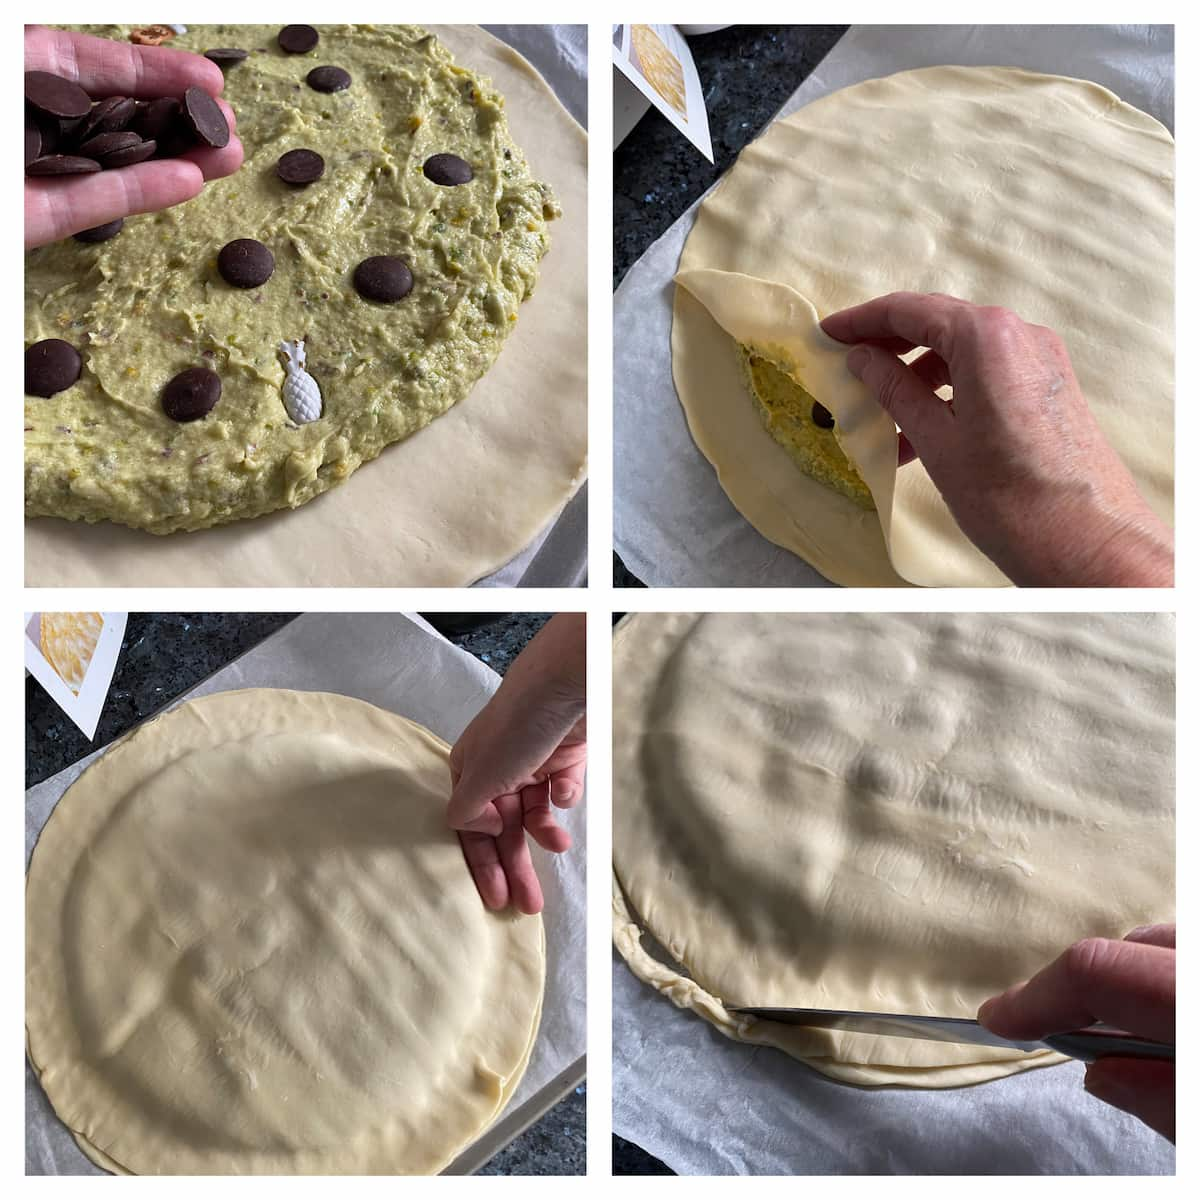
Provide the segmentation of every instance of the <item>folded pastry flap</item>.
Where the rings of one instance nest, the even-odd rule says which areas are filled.
[[[1005,576],[964,536],[919,460],[898,471],[898,435],[895,425],[868,389],[846,367],[847,346],[825,335],[816,309],[807,298],[785,285],[737,273],[694,267],[677,273],[674,281],[702,304],[714,321],[734,339],[769,358],[834,416],[837,441],[872,493],[890,560],[900,577],[919,586],[994,586],[1006,584]]]

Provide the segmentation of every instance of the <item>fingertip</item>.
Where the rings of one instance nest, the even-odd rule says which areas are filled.
[[[194,186],[197,193],[203,185],[204,179],[203,174],[198,164],[186,157],[156,159],[144,164],[138,164],[125,170],[153,170],[161,177],[167,177],[169,173],[179,185]]]
[[[1013,993],[1011,989],[1001,994],[990,998],[981,1004],[976,1015],[976,1021],[993,1032],[1004,1036],[1004,1028],[1005,1007]]]
[[[984,1002],[978,1010],[976,1017],[979,1024],[1001,1037],[1018,1038],[1040,1036],[1037,1028],[1031,1028],[1027,1017],[1023,1017],[1016,1002],[1026,984],[1020,984]]]
[[[187,165],[194,168],[186,173],[188,186],[191,191],[191,198],[198,196],[201,192],[206,182],[206,178],[202,169],[196,164],[192,163]]]
[[[510,897],[507,879],[498,862],[472,867],[472,874],[477,890],[484,905],[489,911],[501,911],[508,906]]]
[[[237,124],[236,112],[232,108],[226,100],[217,97],[217,103],[226,119],[231,135],[236,132]]]
[[[105,173],[119,177],[112,182],[120,187],[122,215],[158,212],[188,201],[200,194],[204,184],[203,174],[195,164],[181,159],[149,160],[120,170],[84,177],[88,179],[103,180]]]
[[[215,98],[220,97],[223,92],[225,81],[224,73],[218,65],[202,54],[193,54],[200,61],[197,70],[198,79],[196,84]]]
[[[530,826],[528,830],[540,846],[549,853],[562,853],[569,849],[572,844],[571,835],[565,830],[554,824],[549,823],[542,825]]]
[[[210,148],[195,149],[188,151],[181,161],[187,161],[200,170],[205,181],[210,181],[234,174],[241,166],[244,160],[244,145],[235,135],[226,146],[220,149]]]
[[[865,371],[871,360],[871,349],[865,345],[857,345],[847,354],[846,361],[847,368],[853,376],[861,380]]]
[[[205,176],[199,165],[185,158],[154,160],[144,166],[156,172],[160,178],[168,178],[168,171],[172,189],[172,198],[169,205],[161,205],[157,207],[165,207],[194,198],[199,195],[204,186]],[[140,164],[127,170],[137,170],[144,165]]]
[[[551,803],[557,808],[569,808],[575,804],[579,791],[578,786],[570,779],[554,779],[551,784],[550,797]]]
[[[1163,948],[1174,949],[1176,945],[1176,926],[1172,924],[1141,925],[1127,933],[1123,940],[1129,942],[1157,946]]]
[[[848,332],[845,327],[845,322],[842,318],[842,312],[827,315],[819,321],[819,328],[828,336],[838,341],[845,341],[849,339],[844,335]]]

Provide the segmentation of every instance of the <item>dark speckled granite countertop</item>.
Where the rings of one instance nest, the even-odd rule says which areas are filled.
[[[30,676],[26,681],[26,787],[44,779],[113,740],[291,621],[297,614],[232,614],[129,614],[123,646],[95,741],[90,744]],[[577,1088],[480,1170],[486,1175],[580,1175],[585,1173],[585,1088]],[[503,675],[514,658],[548,618],[549,614],[485,614],[493,619],[481,629],[464,629],[475,620],[444,621],[440,614],[423,614],[432,624],[444,626],[447,637]]]
[[[708,113],[715,164],[711,164],[653,108],[643,117],[614,153],[614,288],[644,251],[732,164],[740,150],[758,134],[848,28],[840,25],[735,25],[725,30],[689,39]]]
[[[614,153],[614,288],[644,251],[732,164],[740,150],[758,134],[849,27],[838,25],[735,25],[725,30],[688,39],[703,87],[716,165],[709,162],[655,110],[648,112]],[[614,554],[614,586],[644,586]]]
[[[297,614],[243,614],[131,613],[128,617],[123,644],[94,740],[90,742],[53,702],[31,675],[26,677],[26,788],[47,778],[117,738],[294,619]]]

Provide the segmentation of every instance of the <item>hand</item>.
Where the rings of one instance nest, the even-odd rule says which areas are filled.
[[[1079,942],[1029,980],[984,1003],[977,1014],[980,1022],[998,1035],[1019,1039],[1036,1039],[1052,1033],[1072,1031],[1100,1021],[1149,1040],[1167,1043],[1175,1042],[1175,925],[1160,925],[1136,929],[1122,941],[1096,938]],[[1173,1142],[1175,1138],[1175,1063],[1113,1056],[1099,1059],[1088,1066],[1084,1085],[1092,1095],[1135,1116]]]
[[[450,760],[452,792],[448,808],[449,824],[458,831],[464,854],[485,906],[496,911],[511,904],[531,915],[542,910],[544,900],[526,842],[526,832],[547,851],[560,853],[570,848],[570,835],[556,824],[552,807],[570,808],[582,800],[586,761],[586,666],[585,617],[581,614],[561,614],[552,618],[514,661],[498,691],[465,730],[452,749]]]
[[[826,317],[821,326],[835,340],[857,344],[846,359],[850,371],[867,385],[902,432],[901,461],[917,454],[965,535],[1020,586],[1171,586],[1173,582],[1173,536],[1141,497],[1131,476],[1092,418],[1061,339],[1050,329],[1028,324],[1006,309],[981,307],[948,296],[895,293]],[[930,349],[906,366],[897,356],[922,346]],[[934,391],[947,383],[953,387],[952,401],[942,401]]]
[[[233,174],[242,164],[243,148],[238,138],[233,135],[224,149],[197,148],[175,159],[153,160],[123,168],[67,178],[25,178],[25,246],[27,250],[133,214],[158,211],[190,199],[199,193],[205,181]],[[33,26],[25,28],[25,69],[47,71],[74,80],[95,98],[120,95],[137,98],[180,97],[188,87],[198,86],[218,98],[224,82],[220,67],[202,56],[165,47],[142,46]],[[237,118],[226,102],[217,100],[233,133]]]

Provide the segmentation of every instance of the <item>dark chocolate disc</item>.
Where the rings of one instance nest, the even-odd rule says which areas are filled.
[[[216,48],[205,51],[204,57],[223,66],[239,63],[248,57],[248,51],[235,48]]]
[[[94,135],[124,130],[135,114],[136,102],[131,98],[116,96],[98,102],[76,130],[74,135],[78,143],[82,143]]]
[[[161,138],[157,140],[157,151],[155,157],[159,159],[175,158],[183,155],[197,148],[198,143],[194,133],[181,112]]]
[[[82,358],[74,346],[60,339],[46,339],[30,345],[25,351],[25,394],[43,397],[49,397],[72,386],[79,379],[82,368]]]
[[[154,155],[158,147],[154,140],[139,142],[111,152],[101,158],[101,165],[103,169],[112,169],[130,166],[148,159]]]
[[[280,179],[292,185],[305,185],[313,182],[322,177],[325,169],[325,161],[321,155],[309,149],[299,148],[288,152],[281,156],[277,163],[276,172]]]
[[[457,186],[470,182],[473,178],[473,170],[469,163],[455,155],[447,153],[439,153],[426,160],[423,165],[423,172],[426,178],[441,186]]]
[[[410,293],[414,284],[413,276],[407,264],[397,256],[374,256],[361,261],[355,270],[353,278],[354,285],[359,294],[366,299],[387,303],[398,301]]]
[[[84,118],[63,119],[47,117],[42,113],[44,120],[53,122],[56,128],[57,148],[59,152],[66,152],[72,149],[77,143],[77,136],[84,123]]]
[[[38,157],[42,157],[59,152],[62,148],[63,139],[59,120],[26,108],[27,116],[32,115],[40,133],[41,148]]]
[[[220,252],[217,261],[218,271],[227,282],[238,288],[252,288],[260,286],[271,278],[274,270],[274,259],[270,250],[259,241],[247,238],[234,240],[225,245]]]
[[[42,154],[42,137],[41,126],[35,113],[27,108],[25,115],[25,154],[24,161],[26,166]]]
[[[174,376],[165,386],[161,401],[163,410],[169,418],[178,422],[189,422],[203,418],[216,406],[221,394],[221,380],[217,374],[205,368],[190,368]]]
[[[313,90],[325,93],[331,93],[347,89],[351,86],[352,79],[348,72],[342,68],[334,66],[320,66],[311,70],[306,77],[306,81]]]
[[[136,101],[130,97],[113,97],[101,102],[100,107],[108,106],[96,127],[100,132],[114,132],[127,128],[136,111]]]
[[[107,241],[121,232],[124,222],[124,218],[119,218],[111,222],[79,232],[74,235],[75,241],[87,244],[95,244]]]
[[[130,123],[130,129],[140,135],[144,140],[162,142],[172,128],[180,111],[179,101],[171,97],[162,97],[150,101],[136,112]]]
[[[228,144],[230,137],[229,127],[224,114],[214,98],[201,88],[193,86],[186,90],[183,101],[183,111],[186,124],[202,144],[215,148],[223,148]]]
[[[316,30],[312,26],[295,24],[283,27],[277,37],[279,47],[288,54],[300,54],[309,52],[318,44],[319,36]]]
[[[43,113],[60,118],[80,119],[88,115],[92,106],[91,98],[80,85],[68,79],[43,71],[26,71],[25,76],[25,98],[35,108]]]
[[[92,159],[70,155],[44,155],[26,165],[26,174],[32,176],[63,176],[97,172],[101,170],[100,164]]]
[[[106,155],[138,145],[143,141],[137,133],[130,131],[120,131],[116,132],[96,134],[79,146],[79,154],[85,157],[94,158],[102,163]]]

